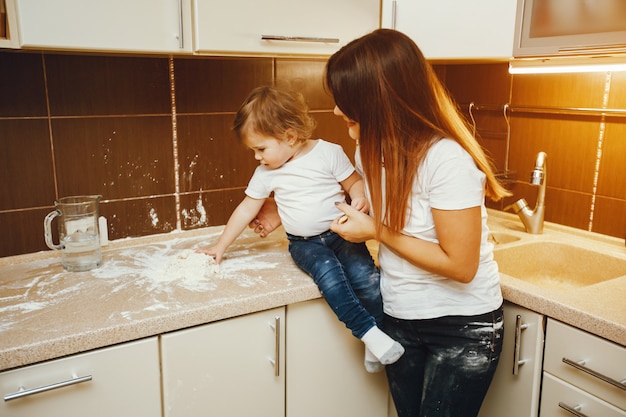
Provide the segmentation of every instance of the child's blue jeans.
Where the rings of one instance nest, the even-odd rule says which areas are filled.
[[[502,307],[492,312],[475,316],[451,316],[422,320],[403,320],[384,315],[384,331],[405,348],[405,353],[396,363],[385,366],[390,389],[399,417],[421,417],[426,416],[449,417],[473,417],[477,415],[495,372],[502,348],[503,336],[503,311]]]
[[[328,231],[314,237],[301,237],[288,234],[290,254],[297,265],[304,271],[312,277],[326,301],[338,317],[352,333],[356,337],[360,339],[365,333],[375,325],[381,325],[383,316],[382,309],[382,300],[380,290],[380,274],[365,244],[348,242],[332,231]]]

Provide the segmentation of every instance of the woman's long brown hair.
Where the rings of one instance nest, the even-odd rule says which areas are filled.
[[[456,140],[473,158],[478,168],[486,174],[486,195],[496,201],[510,194],[498,181],[493,172],[492,163],[472,134],[465,119],[461,115],[453,101],[415,43],[401,32],[387,29],[379,29],[369,34],[350,42],[329,58],[326,68],[326,85],[332,94],[339,109],[350,119],[360,124],[360,152],[365,176],[370,193],[372,207],[379,234],[384,224],[396,233],[404,229],[410,198],[418,168],[432,144],[444,137]],[[385,174],[383,183],[383,165]]]

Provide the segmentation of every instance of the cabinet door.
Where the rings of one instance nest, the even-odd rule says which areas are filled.
[[[15,48],[19,47],[17,25],[14,0],[0,0],[0,48]]]
[[[56,417],[125,417],[161,417],[161,403],[158,341],[155,337],[135,342],[116,346],[5,372],[0,374],[0,386],[4,399],[0,405],[0,416],[31,417],[37,416]],[[12,394],[20,395],[28,394],[30,389],[33,394],[11,400]],[[50,388],[36,394],[36,389],[44,387]]]
[[[569,417],[576,416],[599,417],[626,417],[626,411],[620,409],[592,395],[549,374],[544,372],[540,415],[543,417]]]
[[[494,59],[507,60],[512,57],[515,24],[516,0],[474,0],[470,1],[448,0],[383,0],[382,27],[394,28],[410,36],[417,44],[428,59]]]
[[[291,55],[331,55],[342,45],[379,27],[380,4],[379,0],[262,0],[232,0],[219,2],[212,0],[193,0],[194,8],[194,50],[204,53],[248,55],[284,54]],[[293,40],[262,40],[262,35],[282,36]],[[292,38],[309,38],[300,40]]]
[[[239,417],[243,416],[272,417],[284,415],[284,308],[278,308],[163,335],[161,340],[164,410],[164,417],[189,417],[200,416]]]
[[[60,0],[50,1],[28,0],[16,0],[21,47],[49,49],[142,52],[191,52],[190,0]]]
[[[497,369],[482,407],[479,413],[479,417],[532,417],[538,414],[544,339],[544,316],[511,303],[505,302],[504,307],[504,338],[503,349]],[[516,334],[520,335],[516,346]],[[516,360],[518,364],[514,372]]]
[[[287,306],[287,417],[310,417],[331,416],[354,417],[379,417],[387,415],[388,390],[385,373],[369,374],[364,369],[364,345],[350,333],[336,317],[323,299],[318,299]]]
[[[544,370],[555,376],[587,391],[622,409],[626,409],[626,347],[614,343],[552,319],[549,319],[547,324]]]

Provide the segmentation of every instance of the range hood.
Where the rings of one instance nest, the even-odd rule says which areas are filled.
[[[626,70],[626,0],[517,0],[515,39],[510,69],[512,73],[523,72],[557,72],[556,67],[586,65],[585,71],[597,69],[602,65],[622,65]]]

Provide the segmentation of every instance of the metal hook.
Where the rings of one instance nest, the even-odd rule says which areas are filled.
[[[472,133],[475,138],[476,134],[476,122],[473,114],[473,110],[475,106],[474,101],[470,102],[468,112],[469,110],[469,115],[471,119],[472,123]]]
[[[510,126],[509,113],[510,107],[508,103],[503,105],[503,113],[504,117],[507,127],[506,144],[505,155],[505,165],[504,169],[506,174],[510,173],[509,172],[509,161],[510,139],[510,133],[511,129]]]

